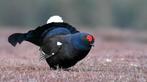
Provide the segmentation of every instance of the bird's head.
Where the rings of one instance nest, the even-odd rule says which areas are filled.
[[[90,49],[92,45],[93,47],[94,45],[94,41],[95,41],[94,37],[90,34],[86,33],[77,33],[73,35],[72,38],[73,43],[76,48],[81,49]]]
[[[94,45],[94,40],[95,40],[93,36],[89,34],[85,34],[87,35],[83,35],[82,37],[85,44],[92,46],[94,46],[93,43]]]

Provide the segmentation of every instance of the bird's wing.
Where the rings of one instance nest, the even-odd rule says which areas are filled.
[[[40,59],[46,59],[55,55],[60,51],[63,46],[63,43],[57,40],[55,39],[57,38],[52,38],[50,39],[51,38],[47,39],[47,43],[46,41],[45,44],[40,47],[41,56]]]
[[[67,23],[48,23],[50,24],[46,24],[42,26],[37,28],[37,29],[34,30],[40,32],[42,32],[40,31],[44,32],[44,30],[49,29],[49,31],[57,28],[61,28],[60,27],[68,29],[72,34],[79,32],[76,28],[72,26]]]
[[[61,46],[55,47],[51,49],[49,53],[44,52],[41,47],[39,50],[40,50],[40,60],[46,59],[51,57],[57,54],[62,47],[62,44]]]
[[[60,27],[65,28],[70,31],[71,35],[72,34],[79,32],[77,29],[70,25],[66,23],[48,23],[50,24],[46,24],[42,26],[40,26],[34,30],[32,30],[27,33],[27,38],[28,36],[27,41],[28,41],[33,43],[39,46],[40,46],[44,37],[44,36],[41,35],[46,33],[43,32],[46,32],[46,29],[48,33],[49,32],[57,28],[62,28]]]

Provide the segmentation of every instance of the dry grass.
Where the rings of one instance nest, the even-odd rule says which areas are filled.
[[[73,67],[72,67],[67,70],[52,70],[50,69],[45,61],[39,61],[39,52],[38,50],[39,48],[27,42],[23,42],[22,44],[15,47],[15,48],[10,45],[7,41],[7,39],[8,35],[14,32],[24,31],[25,32],[24,30],[14,30],[6,29],[0,31],[0,56],[1,54],[0,61],[0,82],[147,82],[147,44],[145,43],[139,43],[138,41],[134,41],[134,39],[129,39],[129,37],[135,37],[136,32],[128,32],[123,36],[125,39],[118,40],[119,38],[115,39],[115,37],[119,37],[120,35],[122,36],[124,32],[119,31],[109,32],[114,34],[109,34],[106,30],[106,32],[103,31],[95,33],[93,32],[97,38],[95,45],[95,47],[93,48],[88,56]],[[141,36],[142,33],[139,32]],[[113,38],[114,35],[118,35],[114,37]],[[110,36],[108,39],[106,37]],[[109,38],[112,37],[111,39]]]

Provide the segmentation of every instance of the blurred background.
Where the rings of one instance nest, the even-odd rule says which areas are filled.
[[[0,82],[62,82],[83,82],[87,81],[100,82],[147,82],[147,20],[147,0],[0,0]],[[61,70],[57,71],[50,70],[46,62],[47,61],[39,61],[40,56],[39,47],[32,44],[26,41],[21,44],[14,47],[8,42],[8,38],[11,34],[16,33],[23,33],[42,25],[46,24],[49,17],[54,15],[59,15],[63,17],[64,21],[72,25],[82,32],[84,31],[94,35],[95,39],[94,47],[90,51],[89,55],[73,67],[69,71],[69,72]]]
[[[122,28],[141,29],[147,29],[147,5],[147,0],[0,0],[0,28],[5,27],[17,26],[26,27],[34,27],[39,26],[45,24],[48,18],[53,15],[59,15],[63,17],[65,21],[76,26],[95,28],[101,26],[107,27],[108,28],[113,27]]]

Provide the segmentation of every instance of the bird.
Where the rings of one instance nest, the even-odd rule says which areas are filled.
[[[91,49],[94,45],[95,40],[94,36],[90,34],[85,32],[81,32],[71,25],[63,21],[62,17],[61,17],[57,15],[53,15],[55,16],[51,16],[47,21],[47,23],[41,26],[39,26],[35,29],[29,31],[25,33],[15,33],[11,34],[8,38],[8,42],[13,46],[15,47],[17,44],[17,43],[21,44],[23,41],[27,41],[39,47],[40,47],[41,57],[41,59],[45,59],[48,64],[50,68],[54,69],[58,69],[58,68],[62,69],[66,69],[73,66],[79,61],[86,57]]]

